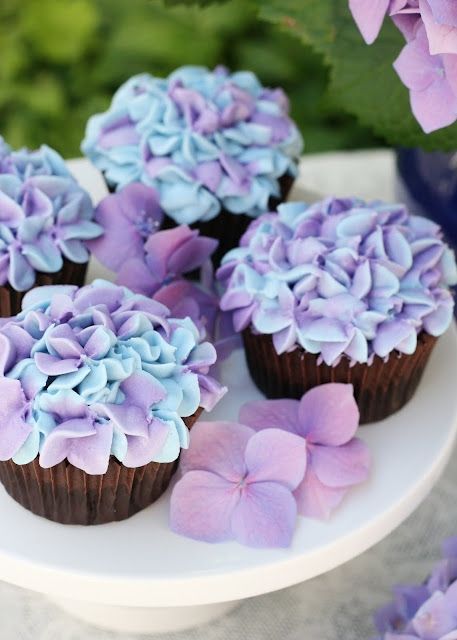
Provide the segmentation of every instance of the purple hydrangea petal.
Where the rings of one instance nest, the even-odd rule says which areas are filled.
[[[353,386],[348,384],[332,383],[318,386],[305,393],[300,402],[298,411],[299,425],[297,432],[311,442],[317,444],[336,447],[346,444],[354,436],[359,424],[359,411],[353,395]]]
[[[173,489],[170,500],[170,529],[176,533],[198,540],[209,542],[221,542],[232,539],[234,535],[232,531],[232,515],[235,508],[240,499],[240,491],[229,481],[213,473],[203,470],[192,470],[185,474],[176,484]]]
[[[435,16],[436,8],[433,12],[432,7],[437,3],[432,1],[422,0],[420,5],[421,11],[421,16],[427,33],[427,37],[429,44],[429,50],[431,55],[440,54],[457,54],[457,24],[452,25],[448,22],[443,24],[437,21]],[[448,11],[445,15],[448,19],[452,18],[454,22],[457,15],[454,8],[453,13]],[[443,13],[440,18],[444,18]]]
[[[354,437],[351,441],[344,445],[335,447],[327,446],[313,445],[311,453],[310,462],[316,475],[323,484],[329,487],[338,488],[350,486],[364,482],[368,477],[371,465],[371,456],[368,448],[362,441]]]
[[[134,183],[127,186],[118,193],[112,194],[103,199],[97,208],[95,216],[97,221],[104,229],[104,235],[92,241],[89,246],[98,259],[106,266],[114,271],[118,271],[125,261],[142,255],[145,238],[159,228],[163,218],[163,213],[159,205],[157,193],[152,189],[140,183]]]
[[[307,459],[306,443],[303,438],[279,429],[266,429],[257,433],[248,441],[245,454],[246,465],[248,472],[245,482],[252,483],[265,482],[269,481],[280,483],[293,491],[303,479],[306,467]],[[274,456],[270,455],[273,450],[275,452]]]
[[[338,507],[348,490],[346,487],[340,488],[328,487],[321,482],[310,465],[308,466],[303,480],[294,492],[295,497],[299,514],[305,517],[314,518],[324,520],[328,519],[333,511]]]
[[[447,605],[446,596],[440,592],[435,592],[421,607],[415,615],[412,621],[413,628],[420,637],[426,640],[440,640],[445,634],[456,630],[457,621],[457,617]]]
[[[297,505],[290,491],[285,487],[274,482],[260,482],[247,485],[242,492],[239,501],[233,510],[232,523],[233,534],[237,541],[248,546],[257,548],[286,547],[290,546],[295,526],[297,514]]]
[[[180,462],[181,473],[187,473],[194,470],[203,470],[216,473],[228,481],[237,482],[245,476],[246,468],[244,453],[249,439],[254,435],[254,431],[248,427],[240,424],[228,422],[206,422],[200,421],[192,428],[191,437],[191,445],[189,449],[182,452]]]
[[[287,399],[279,400],[264,400],[245,403],[240,409],[239,416],[240,423],[247,425],[256,431],[260,431],[264,429],[281,429],[293,433],[299,433],[300,428],[299,423],[299,416],[298,412],[299,402],[295,400]]]
[[[372,44],[376,39],[379,33],[385,16],[389,6],[390,0],[349,0],[349,6],[355,20],[367,44]]]
[[[116,279],[117,284],[127,287],[136,293],[148,296],[153,296],[160,285],[160,281],[153,273],[146,263],[143,258],[136,257],[125,261],[120,267]]]

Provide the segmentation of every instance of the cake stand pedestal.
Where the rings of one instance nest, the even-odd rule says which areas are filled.
[[[454,326],[438,342],[418,391],[410,403],[399,412],[381,423],[363,427],[359,432],[373,453],[373,468],[370,480],[353,490],[328,522],[299,519],[292,546],[284,550],[254,550],[232,543],[213,545],[192,541],[173,534],[168,527],[168,492],[157,503],[126,521],[91,527],[63,526],[35,516],[15,503],[0,486],[0,510],[3,516],[0,531],[0,579],[42,593],[68,612],[90,623],[113,630],[135,633],[177,631],[207,623],[229,612],[243,599],[281,589],[325,573],[359,555],[385,537],[410,515],[423,500],[437,481],[451,454],[457,430],[457,332]],[[238,350],[223,364],[222,379],[231,390],[211,415],[211,419],[236,420],[241,404],[262,397],[247,373],[243,351]],[[71,170],[97,203],[106,193],[106,188],[98,171],[85,160],[70,161]],[[112,278],[111,273],[92,260],[87,281],[97,277]],[[292,199],[310,198],[300,177],[295,184]]]
[[[206,623],[226,613],[243,599],[281,589],[324,573],[359,555],[390,533],[421,503],[438,479],[451,454],[457,429],[457,395],[454,388],[457,375],[457,330],[454,325],[438,342],[416,395],[401,411],[382,422],[362,427],[359,432],[372,451],[374,463],[370,479],[350,493],[327,523],[299,518],[292,546],[288,549],[258,550],[246,548],[234,542],[214,545],[193,541],[174,534],[168,528],[168,493],[151,507],[123,522],[89,527],[60,525],[35,516],[24,509],[0,489],[0,510],[3,516],[0,531],[0,579],[43,593],[69,612],[93,624],[118,631],[148,633],[180,630]],[[223,364],[222,379],[232,389],[212,414],[211,419],[236,419],[241,403],[262,397],[249,378],[242,350],[238,350]]]

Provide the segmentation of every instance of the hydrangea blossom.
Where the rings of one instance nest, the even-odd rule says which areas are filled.
[[[297,515],[297,507],[292,492],[302,480],[306,466],[306,453],[303,441],[298,436],[275,429],[268,429],[259,433],[242,424],[223,422],[199,422],[193,430],[191,448],[181,457],[181,469],[184,475],[174,488],[170,502],[170,522],[172,530],[182,535],[207,542],[221,542],[234,539],[243,544],[255,547],[286,547],[290,545]]]
[[[104,229],[104,235],[89,243],[91,251],[104,265],[115,272],[117,283],[145,296],[152,296],[169,308],[173,316],[179,318],[190,317],[215,344],[220,357],[228,354],[236,343],[229,316],[220,311],[218,294],[214,280],[210,256],[217,247],[217,241],[204,236],[184,225],[169,230],[160,230],[163,213],[159,205],[157,191],[140,183],[132,183],[119,191],[104,198],[96,208],[95,219]],[[186,280],[182,276],[201,267],[202,277],[200,282]]]
[[[443,558],[435,567],[426,582],[420,585],[410,585],[398,586],[393,589],[394,597],[393,601],[378,611],[375,616],[375,624],[380,634],[378,640],[438,640],[456,640],[457,636],[457,538],[453,538],[445,542],[443,549]]]
[[[366,445],[353,436],[358,426],[359,416],[351,385],[326,384],[307,392],[300,401],[284,400],[251,402],[241,407],[238,423],[220,422],[199,423],[194,429],[190,448],[181,457],[180,468],[182,476],[173,491],[170,504],[170,524],[173,531],[188,537],[209,542],[221,542],[234,539],[243,544],[255,547],[284,547],[290,545],[297,515],[326,519],[351,487],[367,479],[370,466],[370,456]]]
[[[265,89],[252,72],[231,73],[219,66],[213,71],[200,67],[179,68],[164,80],[145,74],[132,77],[115,92],[110,108],[105,113],[93,116],[88,123],[82,150],[104,174],[110,185],[121,188],[132,182],[140,181],[157,189],[163,210],[180,225],[215,218],[222,207],[234,213],[245,213],[255,216],[266,210],[269,199],[280,195],[279,178],[286,174],[296,174],[296,162],[303,146],[300,133],[288,115],[288,101],[281,89]]]
[[[318,355],[327,365],[337,365],[343,355],[354,362],[369,363],[375,354],[384,358],[394,351],[410,355],[416,350],[418,332],[425,331],[434,336],[443,334],[452,321],[453,297],[447,286],[457,283],[457,270],[453,254],[443,241],[439,227],[424,218],[409,215],[404,206],[350,199],[328,199],[309,206],[302,203],[281,204],[277,213],[265,214],[252,223],[237,248],[226,255],[217,275],[226,288],[221,300],[221,309],[232,312],[235,330],[241,331],[249,327],[256,333],[271,334],[278,354],[300,348]]]
[[[349,6],[364,38],[369,45],[377,38],[386,13],[392,18],[405,37],[407,43],[394,65],[399,76],[410,91],[412,111],[426,133],[452,124],[457,118],[457,6],[453,0],[349,0]]]
[[[371,465],[371,457],[367,446],[358,438],[354,437],[359,425],[359,412],[354,398],[352,385],[333,383],[318,386],[305,393],[300,401],[287,399],[258,401],[245,404],[241,409],[239,417],[240,422],[259,432],[265,429],[279,429],[300,436],[306,444],[307,467],[303,479],[294,491],[299,514],[306,517],[321,519],[328,519],[333,511],[341,502],[351,488],[365,481],[368,477]]]
[[[12,151],[3,143],[0,153],[0,285],[10,284],[16,291],[26,291],[35,285],[36,272],[55,273],[62,268],[64,258],[76,263],[86,263],[90,257],[85,242],[101,235],[103,231],[102,227],[94,222],[94,212],[89,196],[76,182],[68,171],[62,158],[53,150],[44,146],[36,151]]]
[[[12,459],[20,465],[39,457],[40,466],[51,467],[65,459],[90,474],[105,474],[111,454],[128,467],[137,467],[152,462],[168,462],[177,459],[181,447],[188,447],[188,431],[182,419],[195,413],[199,406],[210,410],[226,390],[207,374],[217,358],[212,344],[201,342],[198,329],[189,318],[179,320],[171,317],[168,309],[161,304],[104,281],[97,281],[80,289],[73,286],[38,287],[25,296],[22,313],[2,323],[0,330],[0,394],[3,398],[0,431],[0,460]]]

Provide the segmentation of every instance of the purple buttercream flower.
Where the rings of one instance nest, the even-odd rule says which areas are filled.
[[[290,118],[287,98],[281,90],[264,88],[254,74],[249,72],[230,73],[221,66],[212,71],[199,66],[179,68],[165,79],[155,78],[147,74],[132,77],[118,89],[107,112],[94,116],[89,120],[82,149],[104,174],[109,184],[119,189],[132,182],[140,181],[157,189],[163,210],[179,225],[215,218],[222,208],[236,214],[245,213],[254,217],[265,211],[269,199],[280,195],[279,179],[286,174],[295,175],[302,144],[300,133]]]
[[[189,435],[183,419],[195,413],[199,407],[211,409],[226,391],[209,374],[210,367],[217,361],[213,345],[202,341],[200,330],[191,320],[170,317],[170,311],[160,303],[104,281],[97,281],[80,289],[72,285],[36,288],[24,297],[23,312],[0,326],[0,386],[2,390],[0,437],[0,460],[12,458],[17,464],[25,464],[38,456],[42,467],[51,467],[65,459],[90,474],[105,474],[111,454],[128,467],[142,466],[152,461],[171,462],[177,458],[181,448],[188,447]]]
[[[76,263],[84,263],[88,261],[87,241],[102,234],[102,228],[94,222],[94,212],[89,196],[76,182],[68,171],[62,158],[55,151],[43,146],[39,151],[3,151],[0,156],[0,285],[10,284],[16,291],[25,291],[33,286],[37,272],[54,273],[62,268],[64,258]]]
[[[457,118],[457,7],[453,0],[349,0],[349,6],[366,43],[371,44],[377,38],[385,15],[390,15],[407,40],[407,44],[396,61],[394,67],[402,81],[409,89],[413,113],[426,133],[452,124]]]
[[[379,610],[375,615],[375,622],[377,629],[381,634],[378,640],[396,640],[394,638],[410,640],[455,640],[457,636],[457,574],[455,562],[457,558],[457,538],[453,538],[443,543],[443,559],[436,565],[427,581],[421,585],[398,586],[393,589],[394,597],[393,601]]]
[[[246,404],[240,409],[239,421],[260,432],[264,429],[281,429],[299,436],[305,440],[307,455],[307,466],[305,476],[294,492],[300,514],[309,517],[326,519],[339,504],[351,487],[365,481],[368,477],[371,461],[368,449],[362,441],[354,437],[359,424],[359,412],[353,396],[352,385],[336,384],[324,384],[307,392],[300,401],[287,399],[258,401]]]
[[[292,493],[302,480],[306,466],[306,453],[304,441],[296,435],[275,429],[267,429],[259,433],[242,424],[223,422],[200,422],[193,428],[191,448],[181,456],[181,469],[183,476],[175,486],[170,501],[170,525],[172,530],[188,537],[209,542],[219,542],[234,539],[243,544],[254,547],[286,547],[290,545],[298,510]]]
[[[0,460],[4,461],[10,459],[20,448],[24,444],[32,429],[31,425],[26,421],[27,415],[31,410],[31,400],[26,398],[24,390],[18,380],[4,378],[0,378],[0,393],[2,400],[0,411],[0,418],[2,426],[2,432],[0,442]]]
[[[328,199],[309,206],[302,203],[281,204],[277,214],[266,214],[250,225],[238,248],[225,255],[217,276],[226,288],[221,300],[221,310],[232,312],[235,331],[239,332],[249,327],[256,333],[271,334],[278,354],[301,347],[308,352],[318,354],[326,364],[335,365],[345,356],[353,362],[370,363],[374,355],[384,358],[394,351],[410,354],[415,352],[418,333],[423,330],[435,336],[443,334],[452,320],[453,298],[448,287],[457,282],[457,269],[453,254],[443,241],[439,227],[426,219],[409,215],[404,205],[389,205],[379,202],[368,203],[357,199]]]

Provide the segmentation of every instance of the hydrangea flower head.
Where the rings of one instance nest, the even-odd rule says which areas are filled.
[[[4,322],[0,329],[0,393],[1,397],[0,460],[12,459],[18,464],[25,464],[39,456],[39,464],[46,468],[65,460],[91,474],[105,474],[111,454],[128,467],[142,466],[152,461],[169,462],[177,458],[181,449],[188,446],[188,431],[182,419],[195,413],[201,407],[210,410],[226,390],[207,374],[217,358],[212,344],[201,341],[199,330],[190,319],[173,319],[165,305],[104,281],[97,281],[81,289],[71,286],[38,287],[25,296],[22,313]]]
[[[410,96],[412,111],[425,132],[428,133],[451,124],[457,119],[457,6],[453,0],[349,0],[349,6],[356,22],[366,42],[371,45],[377,37],[386,14],[390,15],[397,26],[403,34],[407,42],[394,65],[400,78],[410,91]]]
[[[286,174],[295,174],[302,145],[300,134],[288,114],[288,100],[281,90],[264,88],[254,74],[249,72],[231,73],[219,66],[213,72],[204,67],[188,67],[179,68],[164,80],[145,74],[132,77],[115,93],[110,107],[105,113],[93,116],[88,123],[82,150],[104,174],[109,185],[121,188],[132,182],[139,181],[157,189],[164,212],[179,224],[188,224],[216,217],[222,207],[234,213],[246,213],[254,217],[267,209],[269,199],[280,195],[279,178]]]
[[[302,203],[288,203],[280,206],[277,213],[265,214],[251,224],[237,248],[226,254],[217,275],[226,288],[221,300],[221,309],[232,312],[235,330],[240,331],[249,328],[256,333],[272,335],[277,354],[300,348],[318,355],[326,364],[334,366],[345,356],[354,362],[369,363],[375,355],[385,358],[394,351],[410,355],[416,350],[418,332],[425,331],[434,336],[441,336],[451,323],[454,301],[448,286],[457,283],[457,270],[453,254],[443,241],[439,227],[426,219],[409,215],[405,207],[377,202],[368,203],[358,199],[328,199],[309,206]]]
[[[457,539],[453,538],[445,542],[443,550],[443,559],[436,565],[427,581],[421,585],[408,585],[394,587],[394,600],[378,611],[375,616],[375,624],[380,634],[377,640],[445,640],[455,640],[457,636]]]
[[[359,416],[351,385],[326,384],[307,392],[300,401],[288,400],[250,402],[241,408],[238,423],[224,422],[199,423],[194,429],[190,449],[183,453],[180,464],[182,476],[172,492],[170,507],[170,524],[173,531],[191,538],[208,542],[223,542],[231,539],[252,547],[285,547],[291,544],[297,515],[327,519],[351,487],[367,479],[370,465],[370,455],[364,443],[353,437],[358,426]]]
[[[157,191],[140,183],[133,183],[104,198],[96,208],[95,219],[104,229],[104,235],[89,243],[91,251],[104,265],[115,272],[117,283],[143,295],[152,296],[167,306],[176,318],[190,317],[200,328],[203,334],[211,338],[218,350],[219,358],[223,352],[228,353],[235,341],[229,316],[220,311],[219,300],[210,258],[218,244],[216,240],[203,236],[186,225],[160,231],[163,214],[159,204]],[[191,272],[201,268],[201,283],[185,279],[183,275]]]

